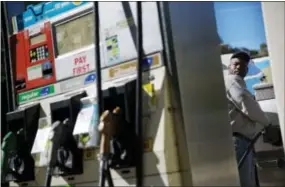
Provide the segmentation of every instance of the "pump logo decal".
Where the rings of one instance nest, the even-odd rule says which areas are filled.
[[[84,84],[86,84],[84,85],[89,84],[94,82],[96,78],[96,75],[97,74],[93,73],[89,75],[85,78]]]
[[[49,95],[49,94],[51,91],[51,87],[44,87],[40,92],[40,96],[44,96]]]
[[[44,96],[45,96],[55,93],[55,90],[54,85],[49,85],[51,86],[47,86],[42,88],[34,89],[34,90],[22,93],[21,92],[18,96],[18,102],[21,103],[34,99]]]

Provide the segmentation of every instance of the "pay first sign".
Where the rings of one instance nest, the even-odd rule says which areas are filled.
[[[90,66],[88,61],[87,60],[87,55],[83,54],[83,55],[78,56],[73,59],[73,76],[80,75],[86,73],[90,71]]]
[[[73,53],[66,55],[57,57],[55,60],[56,73],[56,77],[57,81],[68,78],[84,74],[89,72],[95,70],[95,69],[94,48],[91,47],[82,52]]]

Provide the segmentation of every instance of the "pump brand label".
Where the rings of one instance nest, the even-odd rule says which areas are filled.
[[[26,11],[21,14],[17,16],[13,17],[13,26],[14,32],[17,32],[26,28],[33,25],[43,21],[44,20],[52,18],[56,16],[58,16],[67,12],[71,10],[86,4],[90,2],[86,1],[77,1],[73,2],[59,1],[54,2],[50,1],[52,2],[43,2],[38,4],[34,6],[31,5]]]
[[[109,77],[112,78],[124,75],[131,73],[132,73],[136,70],[137,64],[137,60],[133,61],[121,64],[121,65],[116,66],[109,69]],[[160,60],[158,55],[153,55],[155,56],[149,56],[151,57],[144,58],[143,63],[143,68],[146,69],[150,68],[151,67],[159,65],[160,62],[158,61]]]
[[[89,75],[85,78],[84,84],[86,84],[84,85],[89,84],[94,82],[96,78],[96,75],[97,74],[93,73]]]
[[[81,76],[70,79],[67,80],[60,83],[60,89],[62,93],[81,88],[82,87],[85,85],[87,85],[95,82],[96,78],[96,74],[95,73],[91,73],[91,74]]]
[[[55,90],[54,85],[49,85],[51,86],[47,86],[42,88],[34,89],[34,90],[22,93],[21,92],[18,96],[18,102],[21,103],[37,98],[49,95],[55,93]]]

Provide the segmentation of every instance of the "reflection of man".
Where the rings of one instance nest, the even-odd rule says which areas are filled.
[[[240,52],[235,54],[231,58],[229,68],[229,74],[226,78],[226,84],[227,96],[229,100],[229,113],[230,121],[234,135],[234,141],[236,153],[237,160],[240,160],[244,152],[246,151],[248,143],[249,143],[246,137],[250,138],[257,132],[263,128],[264,126],[270,124],[265,114],[261,109],[259,105],[251,94],[247,89],[244,79],[248,71],[248,64],[250,60],[250,56],[244,52]],[[255,173],[255,166],[253,158],[253,152],[251,151],[248,156],[243,165],[239,171],[241,184],[242,187],[252,187],[256,186]]]

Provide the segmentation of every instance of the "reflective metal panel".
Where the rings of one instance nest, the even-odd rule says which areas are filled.
[[[265,30],[269,53],[271,63],[272,77],[273,78],[274,90],[277,102],[277,107],[279,118],[280,126],[282,131],[283,141],[285,143],[284,110],[284,79],[285,81],[284,72],[284,50],[285,52],[284,44],[284,40],[285,26],[284,28],[285,20],[284,14],[285,12],[285,2],[262,2],[262,6]]]
[[[262,6],[264,22],[266,37],[271,65],[272,77],[274,86],[274,90],[277,109],[279,122],[281,128],[283,139],[283,147],[285,148],[284,141],[285,143],[284,110],[284,79],[285,81],[284,72],[284,40],[285,26],[284,28],[285,20],[284,14],[285,12],[285,2],[262,2]],[[272,165],[275,167],[272,167],[268,164],[259,169],[259,177],[261,186],[285,186],[285,172],[284,168],[276,168],[276,164]],[[277,151],[269,151],[270,155],[264,157],[267,162],[271,161],[272,156],[273,158],[272,160],[279,157],[284,158],[284,150],[280,150],[281,154],[279,155],[276,154]],[[266,104],[265,102],[261,104]]]
[[[178,80],[182,105],[183,117],[187,139],[187,144],[189,156],[193,186],[239,186],[239,180],[235,155],[234,152],[231,132],[231,128],[228,117],[223,76],[218,41],[214,11],[212,2],[169,2],[168,5],[173,41]]]

